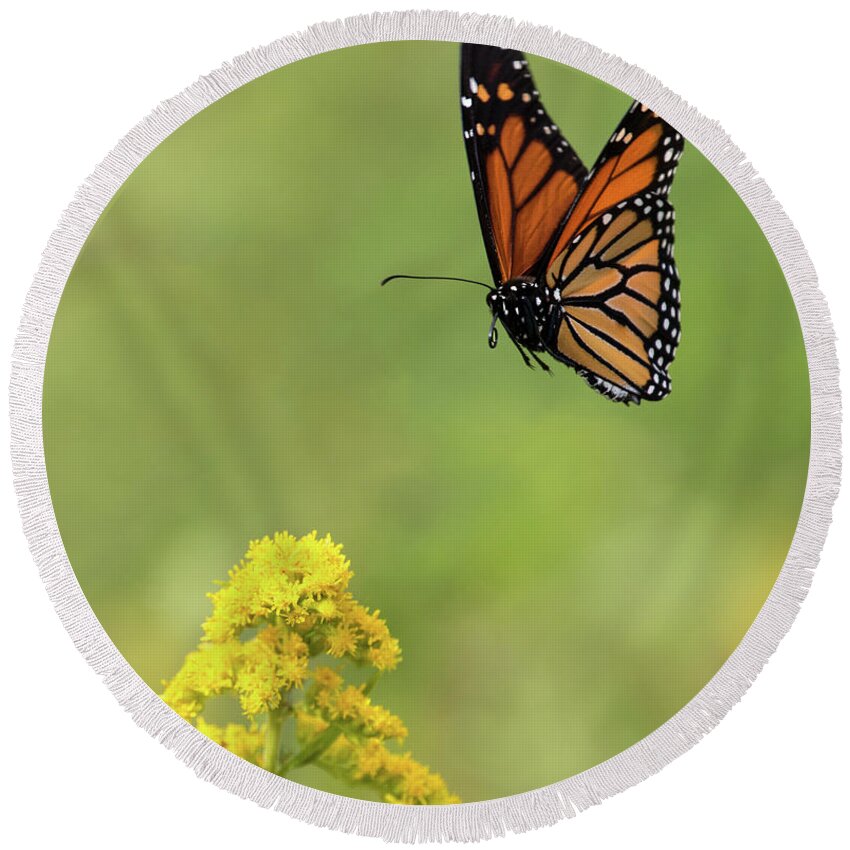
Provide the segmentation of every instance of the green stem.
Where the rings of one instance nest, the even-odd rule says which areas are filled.
[[[343,732],[338,726],[332,725],[322,733],[302,750],[288,758],[283,766],[283,775],[290,770],[311,763],[317,759],[330,747]]]
[[[282,759],[280,749],[282,726],[291,709],[286,702],[282,701],[280,706],[267,714],[267,730],[264,749],[264,764],[266,769],[281,776],[286,776],[291,770],[317,761],[345,730],[333,724],[299,752],[288,754]],[[362,688],[364,695],[368,695],[380,679],[382,671],[376,671],[367,681]],[[279,619],[275,616],[272,622],[277,625]]]
[[[279,773],[280,767],[280,747],[283,724],[289,712],[289,705],[283,700],[278,707],[267,714],[267,727],[264,750],[263,761],[265,768],[273,773]]]
[[[345,729],[336,724],[331,724],[327,729],[299,752],[290,755],[280,764],[277,772],[281,775],[285,775],[292,769],[316,762],[333,743],[338,739],[340,735],[345,734]],[[365,684],[363,688],[363,694],[368,695],[380,679],[381,671],[376,671]]]
[[[363,691],[364,695],[369,695],[373,689],[380,679],[383,671],[376,671],[367,681],[364,686]]]

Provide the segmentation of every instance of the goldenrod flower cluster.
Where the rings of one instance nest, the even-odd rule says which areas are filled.
[[[368,784],[378,789],[386,802],[414,804],[458,803],[460,799],[449,793],[442,778],[406,754],[393,753],[386,742],[402,742],[408,734],[403,722],[384,707],[372,703],[369,693],[381,672],[393,670],[401,660],[400,647],[377,610],[373,612],[356,602],[347,589],[352,576],[350,564],[329,535],[319,539],[314,532],[299,539],[285,532],[251,542],[247,553],[216,592],[209,594],[214,609],[203,625],[203,637],[197,649],[188,654],[178,674],[164,685],[163,700],[208,737],[247,760],[281,775],[307,764],[315,764],[349,782]],[[211,725],[201,715],[207,698],[225,693],[236,694],[248,724]],[[347,664],[375,670],[368,684],[356,685],[344,682],[343,667]],[[296,747],[288,753],[282,743],[283,724],[294,717]]]
[[[203,718],[199,717],[196,724],[199,731],[220,745],[246,760],[263,767],[263,753],[266,727],[254,725],[253,729],[239,723],[230,723],[223,727],[218,726],[205,722]]]
[[[298,739],[308,749],[330,731],[344,726],[346,734],[336,736],[315,762],[333,774],[378,787],[385,802],[408,804],[444,804],[460,802],[459,798],[449,792],[443,779],[412,758],[410,753],[399,754],[391,751],[384,742],[392,740],[402,742],[409,732],[400,719],[384,708],[373,704],[364,689],[345,684],[342,677],[327,667],[317,667],[303,704],[296,712],[296,731]]]

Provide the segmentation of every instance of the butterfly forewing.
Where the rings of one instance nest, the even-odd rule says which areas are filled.
[[[669,394],[670,383],[667,369],[675,354],[680,334],[679,282],[673,259],[673,208],[661,194],[647,193],[621,203],[612,211],[600,215],[571,240],[556,278],[549,274],[548,284],[557,288],[563,315],[557,338],[557,354],[576,369],[599,391],[621,401],[657,400]]]
[[[494,279],[499,283],[521,276],[535,276],[544,271],[551,246],[577,196],[587,172],[579,158],[543,108],[523,54],[517,51],[465,43],[461,51],[461,97],[464,137],[482,230]]]
[[[683,151],[684,140],[678,132],[645,105],[635,101],[613,133],[586,179],[552,251],[553,265],[563,258],[563,252],[575,235],[597,218],[621,203],[647,192],[664,197],[668,194],[678,161]]]

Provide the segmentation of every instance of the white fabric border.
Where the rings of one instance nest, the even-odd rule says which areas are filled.
[[[173,751],[201,777],[233,793],[314,824],[395,841],[476,840],[543,826],[573,815],[650,776],[699,741],[742,696],[790,626],[809,587],[829,525],[840,478],[840,400],[834,330],[810,260],[794,227],[768,188],[718,124],[706,118],[642,70],[577,39],[544,28],[499,17],[431,11],[370,14],[319,25],[241,55],[163,103],[128,133],[79,189],[49,241],[26,301],[14,350],[10,391],[13,470],[25,534],[53,604],[77,647],[136,722]],[[270,774],[217,746],[168,708],[125,661],[101,626],[81,590],[64,549],[51,502],[42,443],[42,387],[48,343],[59,300],[78,253],[108,202],[137,166],[167,136],[208,105],[255,78],[300,59],[347,46],[394,40],[467,41],[512,47],[556,60],[595,76],[651,106],[706,155],[742,197],[769,240],[790,286],[800,318],[808,357],[812,407],[811,457],[803,509],[788,557],[763,608],[735,652],[693,700],[652,734],[606,762],[553,785],[510,797],[452,806],[418,807],[366,802],[322,792]]]

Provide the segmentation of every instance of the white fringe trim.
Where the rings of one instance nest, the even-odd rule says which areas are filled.
[[[319,25],[246,53],[203,78],[161,105],[126,135],[78,191],[50,239],[26,301],[14,352],[10,391],[13,469],[25,534],[52,601],[73,642],[135,721],[207,780],[231,792],[310,823],[394,841],[478,840],[553,824],[647,778],[698,742],[743,695],[791,624],[807,592],[829,525],[840,477],[840,399],[833,327],[810,260],[794,227],[771,192],[723,130],[640,69],[579,40],[545,28],[498,17],[429,11],[370,14]],[[84,597],[64,549],[51,502],[42,444],[42,384],[49,337],[59,300],[75,259],[109,200],[139,164],[167,136],[208,105],[255,78],[300,59],[347,46],[394,40],[470,41],[512,47],[551,58],[595,76],[651,106],[706,155],[742,197],[766,235],[789,283],[801,321],[809,364],[812,410],[811,455],[806,491],[799,522],[787,560],[763,608],[735,652],[697,696],[659,729],[610,760],[561,782],[526,793],[485,802],[433,807],[395,806],[332,795],[277,777],[227,752],[179,717],[145,684],[116,649]]]

